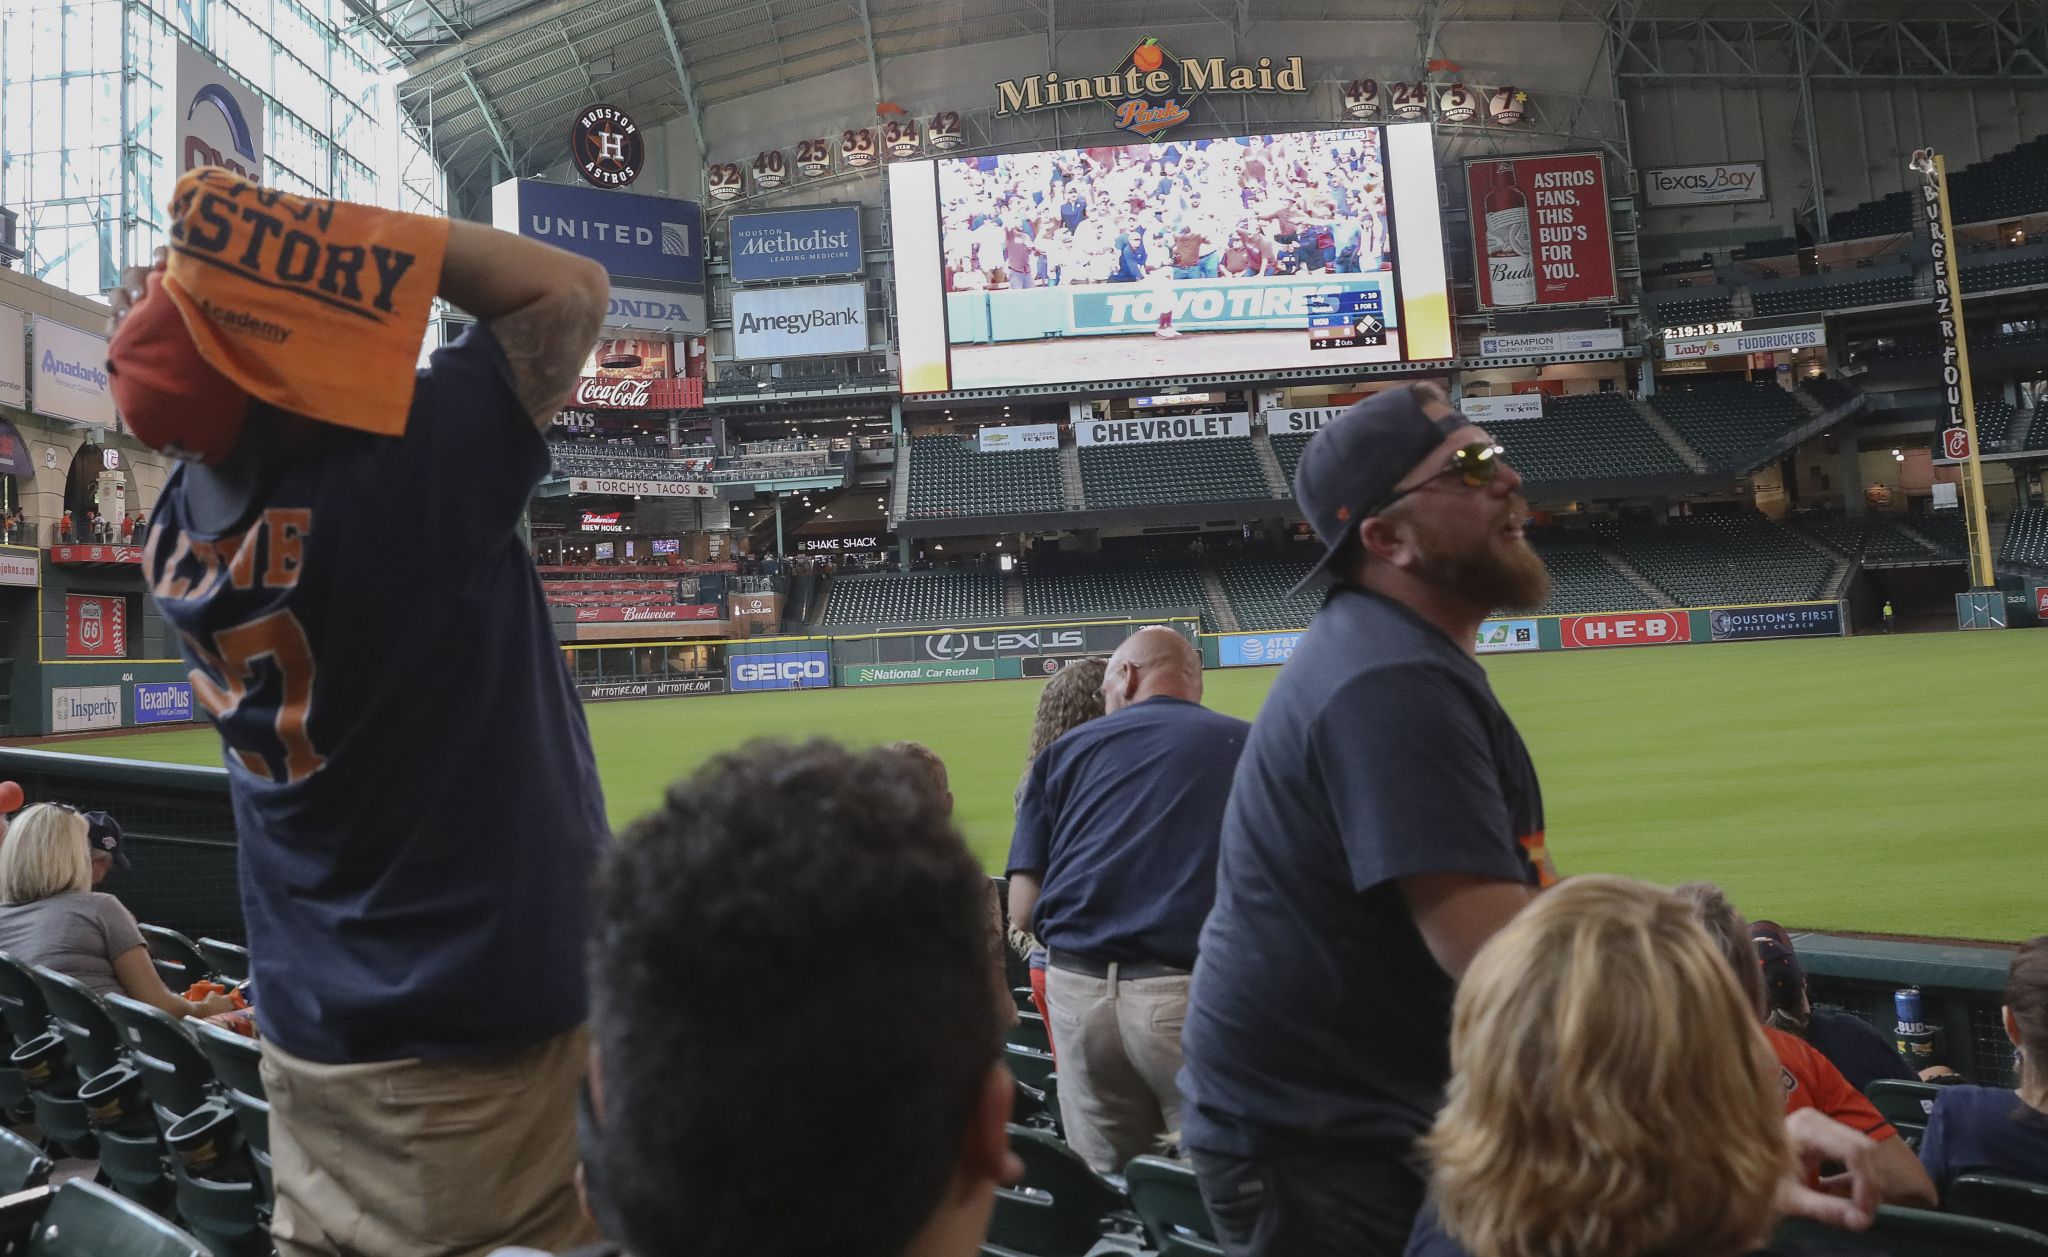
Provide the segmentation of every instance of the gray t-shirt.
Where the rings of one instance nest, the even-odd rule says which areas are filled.
[[[40,965],[75,978],[102,996],[123,991],[113,971],[113,958],[145,943],[133,916],[114,895],[78,891],[20,904],[0,904],[0,948],[27,964]]]

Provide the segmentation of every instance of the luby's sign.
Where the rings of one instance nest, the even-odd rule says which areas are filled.
[[[1225,58],[1180,58],[1171,53],[1154,37],[1137,43],[1108,74],[1065,78],[1055,71],[996,84],[998,117],[1020,115],[1092,101],[1099,101],[1112,110],[1116,127],[1150,139],[1191,118],[1189,103],[1203,92],[1238,94],[1305,94],[1308,90],[1301,56],[1291,56],[1278,63],[1266,56],[1251,64],[1232,64]]]
[[[654,379],[583,377],[577,381],[570,403],[573,407],[589,409],[693,409],[702,406],[702,380],[694,377]]]

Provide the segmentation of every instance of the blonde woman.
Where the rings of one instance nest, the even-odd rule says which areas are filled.
[[[1778,1068],[1732,972],[1687,905],[1667,891],[1626,878],[1582,875],[1537,898],[1478,952],[1456,996],[1451,1048],[1454,1072],[1445,1106],[1423,1146],[1433,1163],[1432,1204],[1408,1250],[1410,1257],[1725,1257],[1793,1251],[1764,1247],[1785,1209],[1868,1225],[1873,1193],[1865,1186],[1869,1141],[1810,1112],[1788,1123],[1778,1096]],[[1854,1175],[1854,1199],[1830,1200],[1795,1185],[1793,1145],[1804,1154],[1846,1157]]]
[[[153,965],[134,918],[115,896],[93,892],[87,817],[65,804],[39,804],[22,811],[9,825],[0,852],[0,948],[27,964],[43,966],[81,981],[99,995],[122,993],[178,1017],[211,1015],[233,1010],[228,996],[218,994],[196,1004],[168,990]]]
[[[1107,658],[1087,657],[1067,664],[1045,684],[1040,696],[1029,741],[1025,766],[1012,799],[1021,806],[1031,765],[1044,750],[1066,732],[1105,714],[1105,702],[1102,687],[1107,668]],[[1012,925],[1009,934],[1010,945],[1027,960],[1033,1005],[1050,1033],[1050,1021],[1046,999],[1046,951],[1029,932]]]

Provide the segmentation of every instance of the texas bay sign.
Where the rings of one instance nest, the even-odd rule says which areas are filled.
[[[1116,127],[1150,138],[1190,118],[1188,104],[1201,92],[1299,94],[1309,91],[1301,56],[1290,56],[1279,66],[1268,56],[1251,65],[1232,65],[1224,58],[1180,58],[1167,51],[1155,38],[1138,42],[1109,74],[1064,78],[1055,71],[998,83],[996,116],[1022,115],[1089,101],[1100,101],[1113,111]]]

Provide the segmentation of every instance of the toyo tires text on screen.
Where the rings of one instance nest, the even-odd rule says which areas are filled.
[[[731,690],[735,692],[825,687],[831,684],[828,650],[769,654],[736,654],[727,656],[727,667]]]

